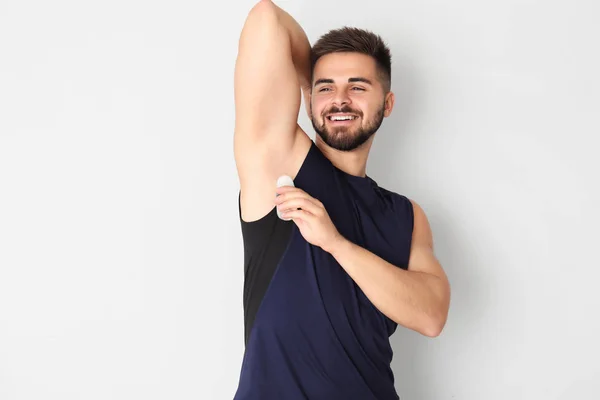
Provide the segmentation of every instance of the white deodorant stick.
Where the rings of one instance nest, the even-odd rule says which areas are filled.
[[[295,187],[294,183],[291,177],[290,177],[286,175],[283,175],[278,178],[277,183],[277,188],[285,186],[288,186]],[[277,209],[277,214],[280,219],[285,220],[289,220],[282,217],[280,213],[279,209]],[[275,195],[278,196],[278,194]]]

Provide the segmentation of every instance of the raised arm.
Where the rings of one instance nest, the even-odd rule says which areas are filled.
[[[306,146],[307,137],[297,124],[301,97],[301,87],[310,88],[310,44],[305,33],[298,23],[286,12],[269,0],[260,0],[249,13],[241,33],[235,69],[234,83],[235,91],[235,114],[234,152],[241,187],[243,213],[250,219],[259,217],[272,207],[273,190],[278,174],[293,174],[298,166],[299,146]]]

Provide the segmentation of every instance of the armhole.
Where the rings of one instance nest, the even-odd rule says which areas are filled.
[[[414,205],[412,201],[407,197],[403,196],[406,200],[408,204],[407,211],[407,217],[408,235],[407,233],[408,241],[408,250],[406,264],[406,270],[408,270],[408,265],[410,258],[412,247],[414,227]]]
[[[283,175],[289,175],[295,183],[309,159],[314,147],[316,147],[314,143],[299,126],[298,128],[293,150],[288,153],[285,157],[288,161],[276,168],[272,166],[268,167],[269,172],[260,169],[265,176],[258,177],[255,169],[252,180],[246,180],[245,185],[243,185],[240,177],[240,189],[238,192],[238,203],[240,220],[246,223],[258,222],[264,218],[272,212],[277,213],[274,205],[270,208],[262,202],[270,202],[267,196],[275,196],[276,180]],[[260,210],[250,214],[246,219],[242,219],[241,200],[241,192],[245,189],[245,196],[249,196],[252,200],[259,201],[261,205]],[[268,190],[270,194],[266,193]]]
[[[405,259],[400,260],[400,264],[402,269],[408,270],[408,265],[410,258],[413,238],[414,224],[414,206],[411,200],[406,196],[401,194],[395,193],[401,205],[398,208],[398,216],[397,223],[401,229],[398,234],[400,242],[399,244],[404,250],[406,255]]]
[[[414,207],[413,203],[409,198],[405,197],[407,200],[409,204],[408,210],[409,217],[408,215],[409,221],[410,231],[411,245],[412,243],[412,237],[414,229]]]

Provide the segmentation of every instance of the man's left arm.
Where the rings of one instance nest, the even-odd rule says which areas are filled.
[[[397,323],[429,337],[434,337],[440,334],[446,322],[450,300],[450,287],[446,274],[434,254],[432,233],[425,213],[417,203],[412,201],[414,213],[414,223],[409,261],[407,270],[402,269],[342,237],[328,250],[375,306],[384,314]]]
[[[378,309],[389,318],[399,324],[430,337],[439,336],[446,322],[450,299],[450,286],[446,275],[434,254],[432,233],[425,213],[417,203],[411,200],[414,212],[414,221],[408,269],[404,270],[388,262],[371,252],[347,240],[336,229],[322,203],[299,188],[291,187],[282,187],[277,189],[278,196],[274,200],[283,217],[291,219],[295,222],[304,238],[310,243],[320,247],[332,255]]]

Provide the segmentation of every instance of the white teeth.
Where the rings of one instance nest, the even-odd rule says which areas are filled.
[[[349,120],[355,119],[355,117],[353,116],[329,116],[330,120],[334,121],[338,121]]]

